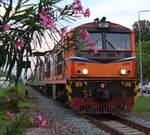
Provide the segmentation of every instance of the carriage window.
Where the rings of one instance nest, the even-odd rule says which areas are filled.
[[[50,77],[51,75],[51,65],[50,60],[46,65],[46,77]]]
[[[109,50],[126,50],[130,51],[131,50],[130,39],[130,34],[115,33],[106,33],[106,49]]]
[[[60,51],[57,56],[57,63],[59,63],[63,61],[63,53],[64,52]]]
[[[62,74],[62,70],[63,58],[63,52],[61,50],[57,55],[56,68],[56,74],[58,75]]]

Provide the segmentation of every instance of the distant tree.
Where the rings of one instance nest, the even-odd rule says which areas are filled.
[[[143,79],[146,80],[150,80],[150,65],[149,67],[150,63],[150,40],[148,41],[142,41],[141,47],[142,51],[142,65],[143,73],[142,71]],[[138,77],[140,73],[139,60],[139,47],[137,44],[136,48],[137,52],[137,75]]]
[[[137,54],[137,73],[138,71],[137,75],[139,76],[140,73],[138,72],[140,71],[139,62],[140,57],[139,54],[139,48],[138,44],[139,34],[139,27],[140,25],[141,38],[141,42],[142,58],[142,66],[143,72],[142,71],[143,76],[143,79],[146,80],[150,80],[150,65],[149,67],[150,63],[150,22],[147,20],[142,20],[138,22],[137,20],[133,25],[132,24],[133,30],[135,33],[136,46]]]
[[[132,24],[133,30],[135,33],[135,38],[136,42],[138,42],[139,34],[138,36],[139,33],[139,29],[138,24],[139,22],[141,35],[141,40],[144,41],[142,40],[146,41],[150,40],[150,24],[149,20],[143,20],[139,21],[140,22],[136,21],[133,25]]]
[[[150,80],[150,40],[148,41],[143,41],[142,44],[142,58],[143,72],[143,76],[144,80]]]

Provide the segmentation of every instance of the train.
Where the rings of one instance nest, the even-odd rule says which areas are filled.
[[[136,76],[136,60],[135,37],[134,32],[130,29],[120,24],[115,23],[108,21],[107,22],[105,16],[101,19],[97,18],[92,22],[86,23],[76,27],[69,31],[52,50],[56,53],[52,55],[50,54],[47,61],[42,63],[36,69],[36,73],[28,78],[27,84],[33,87],[37,88],[43,93],[57,100],[69,105],[72,109],[80,113],[85,114],[108,114],[124,112],[128,112],[132,109],[138,90],[138,82]]]

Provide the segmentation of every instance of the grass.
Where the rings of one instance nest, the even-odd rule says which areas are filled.
[[[1,124],[2,124],[0,128],[0,135],[22,135],[23,132],[25,128],[29,128],[30,126],[28,120],[27,122],[28,117],[28,113],[24,112],[23,113],[15,114],[14,115],[15,122],[12,123],[8,122],[7,121],[5,117],[5,114],[1,114],[0,116]],[[6,128],[7,126],[9,130],[10,130],[12,131],[8,133],[6,132]],[[15,129],[13,128],[16,127]]]
[[[134,105],[133,110],[132,108],[132,112],[142,115],[147,114],[145,113],[149,113],[150,115],[150,97],[141,96],[140,95]]]
[[[31,101],[26,98],[24,98],[20,100],[18,104],[19,108],[22,109],[26,109],[27,108],[28,109],[29,108],[31,103],[29,102]]]
[[[5,114],[7,110],[5,104],[5,96],[8,95],[11,99],[15,99],[16,97],[16,87],[12,86],[9,86],[5,88],[0,88],[0,135],[2,135],[3,132],[6,127],[10,125],[10,124],[11,123],[7,122]],[[26,98],[25,97],[25,92],[26,86],[24,85],[19,85],[17,88],[17,95],[19,96],[18,105],[20,112],[21,113],[17,113],[18,117],[18,118],[22,116],[22,114],[26,112],[27,110],[28,112],[28,109],[33,107],[35,105],[32,103],[32,99]],[[28,113],[24,118],[25,121],[23,121],[23,127],[20,128],[27,128],[29,126],[27,122],[27,119]]]

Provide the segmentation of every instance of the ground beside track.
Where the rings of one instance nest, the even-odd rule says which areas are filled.
[[[30,90],[30,96],[35,96],[37,97],[36,104],[39,104],[40,108],[39,106],[40,109],[36,110],[32,110],[36,115],[41,114],[47,115],[45,116],[48,117],[49,123],[46,128],[42,129],[36,128],[32,128],[28,129],[26,134],[29,135],[42,135],[40,134],[47,135],[109,135],[109,133],[107,133],[103,130],[97,128],[87,120],[83,118],[82,118],[77,114],[71,110],[67,108],[63,105],[55,101],[45,97],[41,95],[35,91],[34,90]],[[149,117],[150,115],[146,115],[140,118],[139,119],[138,113],[137,115],[134,111],[129,114],[125,115],[125,116],[134,121],[145,123],[147,125],[148,121],[149,123],[150,126],[150,121]]]
[[[49,124],[46,126],[47,127],[42,129],[38,128],[33,128],[27,129],[26,134],[27,135],[110,135],[110,134],[105,132],[105,131],[98,128],[88,120],[84,118],[81,117],[81,116],[70,109],[66,107],[66,106],[42,95],[41,95],[34,90],[31,90],[30,88],[29,93],[30,91],[30,96],[35,96],[37,97],[35,101],[34,102],[40,106],[38,110],[29,110],[33,113],[35,113],[35,115],[43,114],[48,118]]]
[[[147,121],[150,121],[150,112],[147,112],[140,114],[136,112],[132,112],[129,114],[136,116],[137,117],[141,117],[139,118],[143,119]]]

